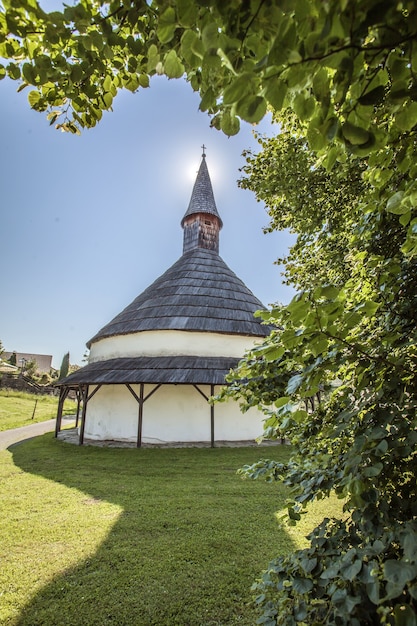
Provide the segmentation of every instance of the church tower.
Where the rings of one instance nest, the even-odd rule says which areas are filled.
[[[215,201],[210,178],[205,158],[205,146],[203,145],[202,161],[196,179],[188,208],[181,222],[184,231],[183,246],[183,254],[195,248],[201,248],[214,251],[219,254],[219,232],[223,225],[222,221],[218,213]]]

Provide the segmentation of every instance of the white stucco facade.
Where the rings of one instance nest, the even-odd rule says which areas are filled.
[[[186,443],[199,442],[211,443],[211,406],[192,385],[162,385],[143,405],[142,443],[159,445],[169,443],[182,442]],[[94,440],[115,440],[136,443],[138,435],[139,404],[125,385],[106,385],[101,387],[89,402],[85,425],[84,437]],[[252,440],[261,435],[263,430],[262,421],[264,417],[259,411],[252,409],[243,414],[235,401],[214,404],[214,441],[245,441]],[[210,385],[199,385],[199,389],[209,398]],[[145,385],[144,393],[145,397],[151,392],[155,385]],[[135,392],[139,396],[139,385],[131,385]],[[221,387],[215,387],[216,394]]]
[[[256,342],[253,337],[215,333],[167,330],[147,331],[122,335],[118,335],[102,339],[91,345],[89,362],[92,362],[122,357],[151,356],[170,356],[181,355],[186,356],[229,357],[242,358],[246,349],[251,348]]]
[[[157,445],[178,442],[211,442],[211,406],[207,400],[211,393],[211,385],[198,385],[200,392],[192,385],[178,384],[163,384],[143,403],[141,441],[145,443]],[[202,332],[170,331],[150,331],[114,336],[92,343],[89,361],[94,362],[115,358],[149,356],[154,357],[183,355],[188,356],[241,358],[247,350],[262,339],[253,337]],[[139,402],[124,384],[107,384],[100,387],[89,400],[84,429],[84,438],[95,440],[114,440],[132,442],[138,441]],[[254,409],[243,414],[235,401],[228,401],[214,404],[214,441],[251,441],[263,433],[263,414]],[[145,398],[155,389],[156,385],[145,384],[144,391]],[[131,385],[133,391],[140,396],[140,385]],[[214,395],[219,392],[221,386],[215,386]],[[93,393],[96,387],[90,386],[89,395]]]

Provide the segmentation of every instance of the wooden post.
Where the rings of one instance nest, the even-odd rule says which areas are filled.
[[[79,441],[79,445],[83,445],[84,441],[85,422],[86,418],[86,414],[88,399],[88,385],[83,385],[82,389],[83,403],[82,413],[81,420],[80,434]]]
[[[78,428],[79,421],[81,400],[81,394],[80,389],[79,387],[76,391],[77,402],[76,421],[75,427]]]
[[[143,416],[144,394],[144,383],[140,383],[139,409],[138,414],[138,425],[137,444],[137,448],[140,448],[142,444],[142,436]]]
[[[215,447],[214,443],[215,439],[214,424],[214,406],[213,402],[210,406],[211,428],[211,447],[213,448]],[[211,396],[214,396],[214,386],[215,385],[211,384]]]
[[[66,395],[65,390],[66,392],[65,387],[61,387],[60,389],[60,393],[58,405],[56,422],[55,433],[55,438],[57,438],[61,428],[63,406]]]
[[[35,400],[35,405],[33,411],[31,419],[33,420],[35,415],[37,405],[38,401],[38,399]]]

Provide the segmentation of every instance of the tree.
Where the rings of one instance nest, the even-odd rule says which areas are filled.
[[[289,508],[290,520],[297,522],[306,503],[329,495],[333,489],[345,502],[344,520],[326,520],[311,534],[311,547],[286,558],[276,559],[255,586],[265,623],[348,624],[415,624],[417,567],[417,517],[415,475],[417,470],[416,435],[416,259],[403,256],[404,230],[392,214],[371,215],[360,212],[361,200],[369,188],[350,175],[351,161],[335,167],[330,180],[322,166],[311,167],[311,154],[293,126],[282,134],[262,142],[263,150],[257,157],[250,156],[245,171],[248,176],[241,184],[256,191],[258,199],[265,200],[274,227],[289,227],[301,234],[289,256],[288,280],[300,290],[288,307],[279,306],[262,316],[278,326],[262,345],[250,352],[230,378],[231,385],[220,396],[239,399],[244,410],[255,405],[266,413],[265,436],[287,438],[295,444],[295,456],[287,466],[268,459],[243,470],[246,476],[283,480],[293,488],[293,501]],[[334,223],[331,219],[339,196],[345,198],[346,214]],[[348,246],[335,250],[334,235]],[[308,204],[304,197],[304,190],[310,191]]]
[[[24,369],[24,373],[27,377],[28,377],[32,379],[35,377],[37,370],[37,363],[35,359],[28,359],[30,360],[26,360],[24,364],[24,368],[22,366],[22,374]]]
[[[0,341],[0,360],[1,358],[1,357],[5,351],[4,347],[1,340]]]
[[[17,355],[15,351],[13,351],[8,360],[8,362],[12,365],[16,366],[17,364]]]
[[[121,87],[134,91],[149,84],[152,74],[186,78],[201,95],[200,109],[211,114],[211,125],[231,136],[238,131],[241,120],[257,124],[270,106],[284,120],[293,113],[299,122],[285,134],[286,147],[263,145],[265,161],[249,162],[250,184],[263,201],[280,194],[275,170],[263,183],[255,172],[263,172],[274,151],[294,150],[307,173],[302,192],[315,191],[311,198],[305,196],[300,216],[285,207],[296,207],[292,182],[271,207],[272,229],[287,224],[300,234],[288,260],[287,278],[301,290],[287,307],[277,307],[264,316],[278,326],[265,343],[242,364],[233,388],[236,395],[267,410],[267,436],[288,437],[295,446],[294,459],[286,468],[273,461],[245,469],[248,475],[278,477],[294,487],[294,502],[289,509],[290,518],[296,522],[305,503],[334,491],[345,500],[346,519],[325,521],[311,534],[311,547],[272,564],[257,585],[263,624],[391,624],[413,626],[417,623],[416,393],[416,331],[417,173],[416,144],[417,116],[417,8],[412,0],[360,0],[283,0],[279,4],[270,0],[170,0],[107,2],[84,0],[59,12],[45,13],[34,0],[3,0],[4,11],[0,15],[0,56],[9,60],[0,73],[20,81],[20,89],[31,88],[28,97],[32,108],[46,112],[51,123],[71,133],[96,124]],[[321,185],[332,194],[346,173],[349,183],[337,198],[349,207],[349,215],[342,215],[329,202],[319,203]],[[348,254],[344,258],[336,242],[341,241]],[[321,403],[311,401],[321,394]]]
[[[265,203],[271,221],[265,231],[288,229],[298,237],[288,256],[277,261],[285,266],[285,281],[298,289],[310,288],[313,281],[317,284],[342,284],[351,274],[350,258],[347,253],[360,212],[360,200],[369,187],[363,180],[364,165],[352,156],[347,156],[345,163],[337,163],[330,172],[317,162],[316,155],[309,147],[295,118],[286,113],[285,118],[275,115],[275,120],[280,126],[279,138],[258,136],[258,141],[262,149],[258,155],[245,152],[247,164],[241,170],[248,175],[239,181],[239,185],[254,192],[258,201]]]
[[[69,372],[70,365],[69,361],[70,359],[70,355],[68,351],[63,357],[60,369],[58,380],[61,380],[67,376]]]

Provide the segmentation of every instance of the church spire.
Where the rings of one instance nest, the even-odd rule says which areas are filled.
[[[215,201],[210,178],[206,162],[205,146],[203,145],[202,161],[199,168],[188,208],[181,222],[184,232],[184,242],[183,253],[195,248],[204,248],[219,252],[219,232],[223,225],[222,221],[218,213]]]

